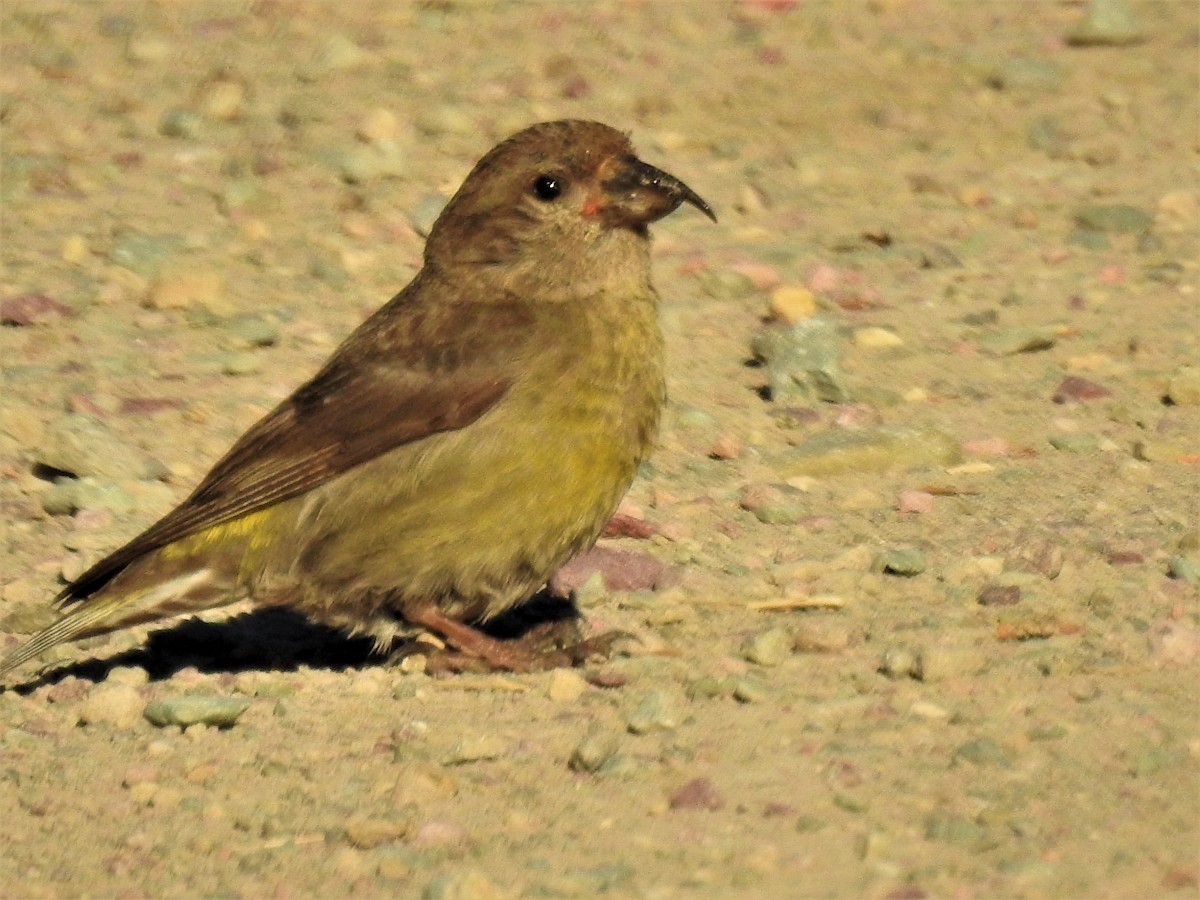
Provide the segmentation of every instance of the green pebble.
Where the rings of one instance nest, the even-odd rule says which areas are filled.
[[[656,690],[648,693],[627,720],[627,728],[631,733],[640,735],[654,732],[674,730],[678,725],[678,715],[672,698],[664,691]]]
[[[708,700],[723,696],[731,692],[734,686],[732,681],[729,677],[704,676],[692,681],[688,688],[687,695],[690,700]]]
[[[1085,229],[1076,229],[1067,237],[1067,243],[1075,246],[1079,246],[1092,251],[1102,251],[1110,249],[1112,245],[1108,236],[1102,232]]]
[[[1189,755],[1186,749],[1179,747],[1155,747],[1139,753],[1135,758],[1131,767],[1131,773],[1137,777],[1147,777],[1152,776],[1165,769],[1173,768],[1188,760]]]
[[[990,737],[982,737],[962,744],[954,751],[953,758],[956,762],[963,761],[982,766],[996,766],[1004,768],[1011,766],[1012,762],[1011,754]]]
[[[1057,724],[1051,725],[1039,726],[1029,729],[1026,733],[1027,737],[1032,741],[1046,741],[1059,740],[1067,736],[1068,732],[1065,726]]]
[[[714,425],[716,420],[710,413],[695,407],[687,407],[679,411],[675,419],[675,425],[680,428],[692,429],[709,427]]]
[[[232,376],[240,376],[257,373],[261,368],[262,363],[258,356],[248,351],[239,351],[221,354],[218,359],[219,368],[222,374]]]
[[[845,403],[851,399],[851,394],[843,379],[840,366],[844,343],[834,320],[827,316],[817,315],[800,320],[789,327],[769,326],[759,331],[751,341],[751,351],[755,358],[763,362],[766,369],[772,400],[779,401],[792,398],[821,400],[836,403]]]
[[[128,492],[117,485],[97,482],[89,478],[60,478],[42,496],[42,509],[50,515],[72,515],[80,510],[106,510],[118,516],[125,516],[136,510],[136,502]]]
[[[573,750],[568,761],[568,766],[574,771],[595,773],[607,764],[615,755],[618,749],[618,742],[616,736],[607,730],[596,729],[589,732]]]
[[[1074,434],[1053,435],[1048,441],[1055,449],[1067,452],[1082,453],[1095,451],[1099,445],[1099,440],[1097,436],[1089,433],[1078,433]]]
[[[279,341],[279,330],[276,324],[263,316],[253,313],[235,316],[227,325],[228,332],[242,345],[256,347],[271,346]]]
[[[774,525],[794,525],[803,520],[808,514],[808,507],[792,504],[769,504],[754,508],[754,517],[763,524]]]
[[[1081,208],[1075,215],[1075,222],[1082,229],[1086,231],[1113,233],[1135,233],[1147,231],[1153,225],[1153,216],[1141,209],[1133,206],[1121,204],[1094,205]]]
[[[853,430],[833,429],[816,434],[795,448],[776,457],[772,464],[777,474],[784,479],[799,476],[819,476],[857,472],[898,471],[959,463],[962,458],[960,443],[937,429],[902,426],[877,426]]]
[[[767,699],[768,693],[762,684],[752,679],[739,679],[733,689],[733,697],[741,703],[752,703],[761,702]]]
[[[912,548],[891,549],[883,552],[877,556],[872,566],[873,571],[905,577],[913,577],[925,571],[926,563],[924,556],[920,551]]]
[[[1067,43],[1074,46],[1120,46],[1136,43],[1143,39],[1144,33],[1140,23],[1126,0],[1089,0],[1084,19],[1074,31],[1067,35]]]
[[[869,809],[869,804],[864,798],[843,793],[837,793],[832,798],[835,806],[845,811],[858,814],[865,812]]]
[[[1174,556],[1169,559],[1167,564],[1168,572],[1172,578],[1184,581],[1194,586],[1200,586],[1200,561],[1181,556]]]
[[[227,728],[232,727],[250,705],[250,701],[236,698],[193,696],[156,699],[146,705],[143,715],[152,724],[158,727],[175,726],[186,728],[193,725],[201,724]]]
[[[184,239],[176,236],[162,236],[130,231],[122,234],[109,253],[109,260],[118,265],[146,278],[151,278],[157,275],[167,261],[184,245]]]
[[[970,820],[960,816],[944,813],[936,813],[927,817],[925,825],[925,836],[928,840],[953,843],[974,843],[982,840],[985,835],[985,831],[981,826]]]
[[[203,129],[203,118],[191,110],[177,108],[166,112],[160,122],[158,132],[164,136],[191,139],[198,138]]]
[[[796,831],[803,833],[810,833],[818,831],[826,827],[828,822],[818,817],[810,815],[804,814],[798,817],[796,823]]]

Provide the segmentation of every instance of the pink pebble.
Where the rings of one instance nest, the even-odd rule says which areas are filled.
[[[74,315],[74,310],[69,306],[42,294],[26,294],[0,300],[0,324],[26,326],[37,324],[56,317],[69,317]]]
[[[990,437],[963,441],[962,448],[965,452],[983,456],[1007,456],[1010,451],[1010,445],[1003,437],[994,436]]]
[[[724,807],[725,801],[715,786],[708,778],[698,778],[690,781],[675,792],[670,798],[669,805],[672,810],[691,809],[718,810]]]
[[[933,510],[934,496],[928,492],[917,490],[905,490],[899,494],[897,506],[900,512],[926,514]]]
[[[827,291],[837,286],[841,280],[841,275],[836,268],[827,264],[821,264],[816,267],[808,279],[807,286],[812,292],[820,292]]]
[[[743,275],[749,279],[754,284],[755,288],[761,291],[768,291],[781,284],[781,278],[777,270],[768,264],[752,260],[732,263],[729,267],[730,271]]]
[[[1053,402],[1061,404],[1071,402],[1083,402],[1111,397],[1112,393],[1109,389],[1100,384],[1078,376],[1067,376],[1059,385],[1052,396]]]

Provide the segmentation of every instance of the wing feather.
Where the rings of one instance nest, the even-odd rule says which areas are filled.
[[[165,517],[90,568],[58,595],[59,603],[74,603],[89,597],[137,558],[181,539],[305,493],[339,475],[394,448],[469,425],[500,399],[515,378],[513,363],[531,334],[532,315],[517,303],[453,304],[453,309],[421,302],[417,280],[349,337],[313,379],[303,385],[247,431],[217,463],[188,498]]]

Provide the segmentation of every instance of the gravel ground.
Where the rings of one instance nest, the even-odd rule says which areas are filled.
[[[627,497],[615,536],[564,575],[590,630],[623,629],[633,636],[609,662],[540,675],[426,675],[421,653],[394,660],[285,614],[240,610],[83,643],[17,675],[0,699],[0,895],[15,897],[312,896],[535,897],[1195,897],[1200,826],[1200,370],[1197,10],[1194,3],[938,2],[934,0],[566,3],[7,2],[0,9],[0,210],[0,633],[38,628],[57,587],[177,503],[236,436],[313,371],[339,340],[417,271],[424,232],[475,159],[499,139],[534,120],[583,116],[630,130],[643,158],[681,176],[716,208],[719,226],[685,210],[656,227],[655,262],[669,347],[671,401],[658,451]]]

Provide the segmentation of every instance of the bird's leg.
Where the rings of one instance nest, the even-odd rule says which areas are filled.
[[[508,642],[497,640],[462,622],[447,616],[433,605],[405,611],[406,620],[436,633],[444,638],[447,643],[464,655],[477,659],[494,669],[518,672],[526,672],[547,666],[538,664],[537,654],[519,642]]]
[[[485,668],[517,672],[527,672],[579,665],[595,654],[607,655],[613,640],[623,635],[615,633],[585,640],[580,639],[577,622],[551,622],[534,628],[523,637],[512,640],[497,640],[469,625],[447,616],[433,606],[405,612],[405,619],[440,635],[465,659],[450,657],[437,662],[441,670],[458,671],[479,668],[479,663]]]

